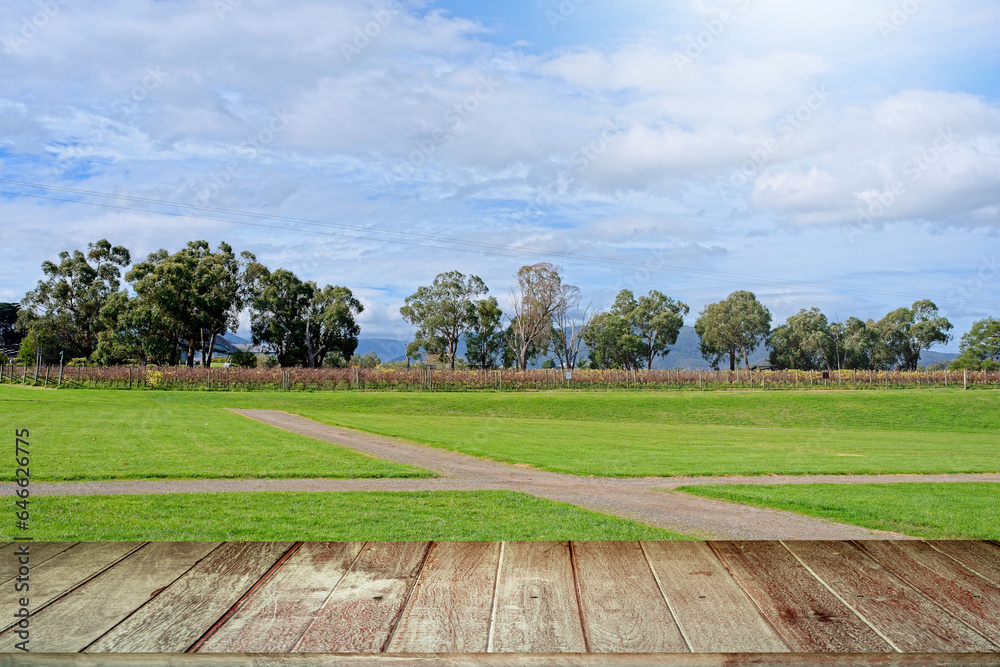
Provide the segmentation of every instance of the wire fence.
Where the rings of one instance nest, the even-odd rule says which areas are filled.
[[[1000,388],[1000,371],[884,371],[862,370],[825,371],[769,370],[602,370],[590,369],[476,370],[360,368],[321,369],[277,368],[115,366],[111,367],[77,366],[30,366],[0,363],[0,383],[47,387],[77,387],[133,390],[306,391],[530,391],[559,389],[574,390],[651,390],[672,389],[695,390],[760,389],[883,389],[928,387],[977,388]]]

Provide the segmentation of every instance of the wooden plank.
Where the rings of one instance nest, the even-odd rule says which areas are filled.
[[[679,625],[693,652],[788,652],[789,648],[722,564],[707,543],[694,541],[658,541],[642,543],[648,560]]]
[[[779,543],[771,541],[732,541],[709,543],[738,582],[794,652],[824,652],[889,653],[893,648],[801,565],[792,554]]]
[[[386,650],[393,652],[481,652],[487,649],[492,615],[497,569],[501,546],[499,542],[436,542],[432,546],[409,601],[402,613],[397,629]]]
[[[574,652],[583,653],[586,649],[577,597],[569,542],[505,542],[497,587],[496,609],[491,650],[498,652],[543,652],[547,653]]]
[[[39,566],[55,556],[79,544],[72,542],[59,543],[47,542],[23,542],[18,544],[7,547],[0,556],[0,587],[4,587],[18,575],[19,563],[16,554],[19,547],[27,546],[29,551],[30,568],[34,568]]]
[[[149,602],[86,649],[87,652],[185,652],[220,618],[293,546],[293,542],[243,543],[224,543]]]
[[[98,663],[93,656],[74,654],[40,654],[0,655],[0,667],[232,667],[236,665],[256,667],[653,667],[990,667],[997,667],[997,656],[989,654],[803,654],[799,653],[769,654],[500,654],[342,654],[334,656],[317,654],[102,654]]]
[[[847,542],[812,541],[797,541],[784,544],[835,593],[876,629],[901,652],[991,652],[999,648],[980,634],[945,612],[918,591],[888,571],[877,561],[855,545]]]
[[[298,652],[376,652],[384,650],[430,546],[430,542],[374,542],[368,544],[349,571],[332,592],[292,650]]]
[[[975,629],[996,644],[1000,643],[1000,587],[992,584],[926,543],[914,541],[865,541],[856,543],[882,565],[932,600],[949,613]]]
[[[572,546],[585,634],[590,652],[685,652],[689,650],[661,593],[639,542],[574,542]]]
[[[283,653],[291,650],[334,589],[348,571],[364,546],[363,542],[304,542],[272,576],[229,614],[224,623],[195,648],[196,652],[223,652],[236,653],[259,652]]]
[[[1000,547],[985,541],[935,540],[927,543],[933,548],[947,555],[996,585],[1000,585]]]
[[[29,575],[29,589],[28,593],[16,591],[14,586],[10,585],[0,588],[0,609],[14,609],[19,599],[25,596],[30,600],[30,613],[36,613],[45,606],[106,569],[144,545],[140,542],[128,543],[80,543],[55,555],[36,567],[31,567]],[[15,624],[5,618],[0,624],[0,631],[10,629]]]
[[[220,545],[216,543],[154,543],[145,546],[36,614],[30,618],[30,647],[34,652],[79,652],[113,627],[188,570],[200,559]],[[0,636],[0,652],[15,650],[14,645],[21,640],[11,629]]]

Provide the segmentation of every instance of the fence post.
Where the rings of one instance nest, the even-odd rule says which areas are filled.
[[[967,390],[967,369],[963,369],[963,390]]]
[[[61,351],[60,356],[59,376],[57,384],[57,388],[61,387],[62,380],[63,376],[63,361],[64,351]]]

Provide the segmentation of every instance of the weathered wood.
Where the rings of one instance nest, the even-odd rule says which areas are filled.
[[[140,542],[128,543],[82,543],[61,552],[36,567],[31,567],[28,594],[16,591],[14,585],[8,585],[0,588],[0,609],[5,610],[13,609],[20,598],[27,597],[30,601],[29,608],[32,614],[37,612],[48,604],[110,567],[144,545]],[[0,623],[0,631],[8,629],[15,624],[7,618],[13,619],[13,615],[5,616]]]
[[[170,584],[216,547],[219,543],[191,543],[173,542],[148,544],[34,615],[30,619],[30,648],[36,652],[76,652],[82,650],[145,603],[159,591]],[[15,650],[14,645],[21,640],[11,629],[0,636],[0,652]]]
[[[41,542],[21,542],[6,546],[0,554],[0,587],[6,587],[8,583],[18,575],[19,563],[16,554],[19,547],[27,546],[29,553],[29,567],[36,568],[55,556],[77,545],[79,543],[67,542],[63,543]]]
[[[664,601],[640,544],[636,542],[574,542],[572,546],[585,634],[590,652],[684,652],[690,650],[684,640],[669,609]]]
[[[586,650],[577,596],[569,544],[565,542],[505,542],[497,587],[491,650],[498,652],[572,652],[581,653]]]
[[[996,585],[1000,586],[1000,546],[986,542],[977,541],[941,540],[927,542],[933,548],[947,555]]]
[[[106,654],[99,656],[80,654],[42,654],[0,655],[0,667],[232,667],[237,664],[243,667],[575,667],[889,667],[997,667],[996,655],[986,654],[810,654],[796,653],[774,654],[672,654],[668,653],[626,654],[343,654],[334,656],[315,654],[191,654]]]
[[[1000,587],[992,584],[926,543],[914,541],[864,541],[856,544],[886,568],[928,597],[947,612],[966,623],[996,644],[1000,644]]]
[[[376,652],[384,650],[429,548],[429,542],[372,542],[367,545],[348,572],[332,592],[292,650],[298,652]]]
[[[794,554],[837,595],[873,626],[888,641],[901,652],[989,652],[1000,648],[935,605],[915,589],[888,571],[877,561],[853,544],[845,542],[802,541],[785,543],[786,547]]]
[[[722,564],[716,555],[706,543],[693,541],[659,542],[642,543],[650,564],[679,625],[693,652],[788,652],[789,648]]]
[[[349,569],[364,547],[364,543],[310,542],[301,545],[268,580],[232,611],[221,626],[195,648],[196,652],[223,652],[234,653],[257,652],[288,652],[302,635],[316,614]]]
[[[735,541],[731,542],[709,542],[712,548],[771,624],[795,652],[822,652],[887,653],[893,651],[892,647],[828,590],[778,542]]]
[[[393,652],[479,652],[487,650],[500,550],[500,542],[437,542],[432,545],[410,599],[400,618],[398,626],[386,650]]]
[[[219,547],[153,599],[86,649],[87,652],[185,652],[224,614],[293,546],[293,542],[258,543],[241,543],[233,542]]]

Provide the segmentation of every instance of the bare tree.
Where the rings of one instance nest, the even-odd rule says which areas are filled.
[[[581,311],[580,306],[582,300],[579,288],[571,285],[564,285],[562,298],[553,315],[552,322],[551,340],[554,352],[562,367],[569,369],[575,369],[578,358],[584,347],[584,332],[597,312],[593,307],[593,301],[589,302]]]
[[[551,333],[553,317],[557,310],[564,307],[565,293],[559,272],[562,268],[549,263],[539,263],[523,267],[516,273],[517,285],[511,289],[510,300],[514,315],[511,319],[510,334],[508,342],[520,369],[525,370],[532,350],[545,350]]]

